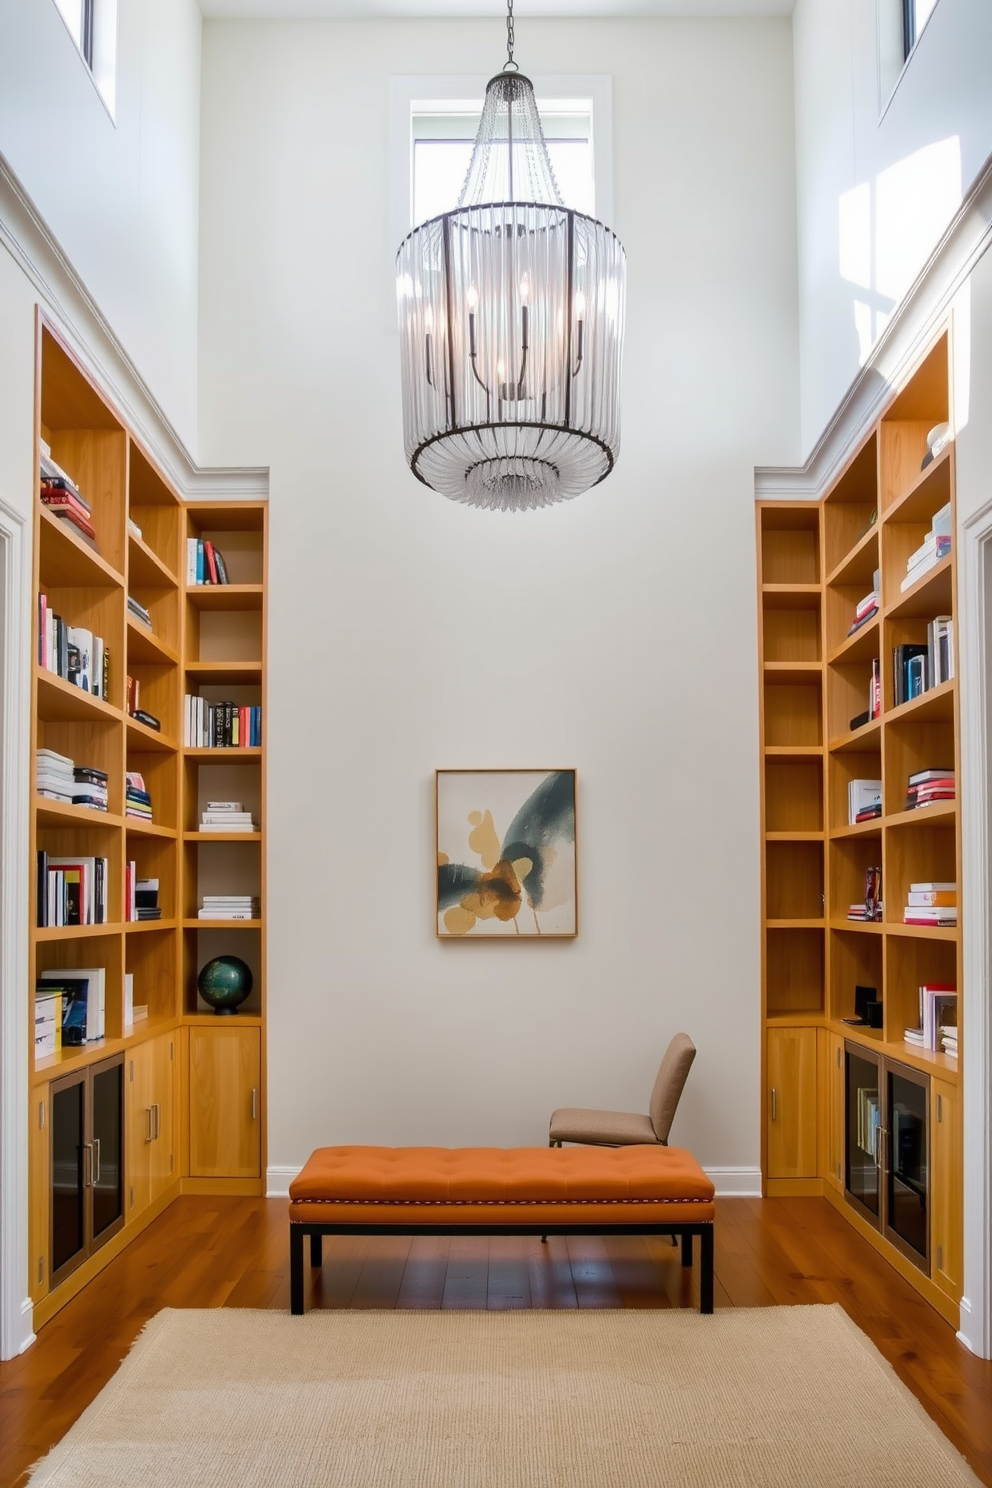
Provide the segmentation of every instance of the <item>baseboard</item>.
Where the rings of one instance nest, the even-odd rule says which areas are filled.
[[[302,1169],[298,1166],[288,1166],[274,1165],[268,1167],[266,1171],[266,1197],[288,1197],[290,1184]]]
[[[717,1167],[707,1166],[704,1170],[714,1184],[717,1197],[760,1197],[762,1191],[760,1167]]]

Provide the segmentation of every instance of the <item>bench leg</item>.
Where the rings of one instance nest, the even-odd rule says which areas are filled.
[[[701,1314],[712,1314],[714,1309],[714,1235],[712,1223],[703,1227],[701,1238],[700,1310]]]
[[[691,1232],[683,1231],[681,1235],[681,1263],[683,1267],[691,1267],[693,1263],[693,1237]]]
[[[318,1232],[311,1232],[310,1239],[310,1263],[311,1267],[322,1267],[322,1235]]]
[[[304,1313],[304,1290],[303,1259],[304,1239],[302,1228],[297,1224],[290,1223],[290,1268],[291,1314],[300,1315]]]

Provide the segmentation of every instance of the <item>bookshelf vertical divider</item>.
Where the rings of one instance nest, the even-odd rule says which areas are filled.
[[[951,883],[960,899],[961,848],[956,797],[908,809],[909,775],[929,770],[959,778],[960,736],[952,639],[950,680],[927,675],[927,689],[905,701],[894,655],[900,646],[926,651],[930,622],[957,614],[953,440],[929,459],[927,433],[951,421],[950,330],[945,327],[818,501],[760,501],[757,506],[762,852],[763,1179],[766,1195],[823,1194],[949,1320],[957,1324],[962,1281],[961,1080],[957,1058],[907,1041],[905,1032],[918,1026],[923,986],[956,987],[959,1038],[965,1018],[960,924],[905,924],[910,884]],[[928,539],[934,517],[950,505],[951,552],[907,575],[908,562]],[[912,1203],[924,1212],[910,1244],[899,1230],[914,1161],[924,1176]],[[869,792],[871,782],[881,782],[878,813],[851,822],[849,790]],[[853,918],[866,896],[866,874],[877,867],[881,876],[881,918]],[[872,717],[873,662],[880,686],[879,709]],[[853,1022],[868,1001],[874,1026]],[[880,1125],[880,1137],[861,1128],[865,1113]]]
[[[264,1190],[265,852],[265,709],[267,505],[265,501],[184,501],[39,310],[36,331],[36,447],[66,472],[91,511],[94,541],[35,497],[33,567],[35,592],[65,624],[102,638],[109,657],[105,698],[43,664],[38,602],[32,629],[29,959],[29,1287],[38,1328],[182,1192],[261,1194]],[[36,979],[99,971],[106,990],[104,1035],[36,1057],[34,999]],[[191,749],[184,741],[184,697],[187,691],[250,700],[262,708],[262,743],[254,748]],[[39,852],[65,860],[106,859],[105,919],[78,924],[76,906],[44,918]],[[240,954],[253,969],[253,992],[235,1017],[218,1017],[197,995],[197,976],[206,959]],[[106,776],[107,811],[41,793],[36,786],[39,748]],[[202,834],[196,829],[205,799],[233,798],[239,780],[258,822],[253,832]],[[227,554],[230,583],[198,586],[187,583],[187,537],[206,534]],[[197,913],[203,893],[249,893],[261,903],[250,923],[203,922]],[[94,1104],[95,1075],[109,1068],[121,1098],[108,1135],[101,1129],[102,1164],[90,1153],[104,1110]],[[157,880],[160,918],[129,918],[128,866],[138,880]],[[128,801],[127,775],[140,776],[151,802],[151,820],[134,793]],[[126,978],[133,982],[134,1017],[127,1021]],[[65,1185],[66,1163],[79,1182]],[[66,1112],[83,1122],[75,1134]]]

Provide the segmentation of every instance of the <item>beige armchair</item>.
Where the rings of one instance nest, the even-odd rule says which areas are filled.
[[[613,1146],[641,1144],[667,1145],[669,1134],[682,1091],[696,1052],[695,1046],[686,1033],[678,1033],[672,1039],[665,1053],[651,1093],[648,1115],[581,1108],[560,1108],[551,1115],[548,1145],[560,1147],[563,1142]]]

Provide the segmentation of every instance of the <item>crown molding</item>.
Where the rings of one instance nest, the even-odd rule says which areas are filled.
[[[47,319],[53,324],[143,446],[184,499],[265,499],[269,495],[268,467],[200,467],[193,458],[97,304],[58,243],[5,158],[0,153],[0,240],[37,292]]]
[[[988,157],[949,225],[847,391],[804,464],[796,467],[755,467],[755,494],[757,499],[819,499],[838,476],[854,447],[861,443],[915,363],[922,347],[936,335],[955,297],[992,241],[992,156]]]

